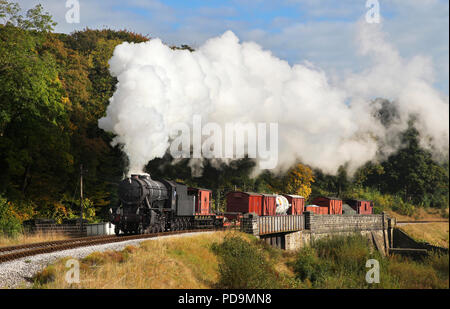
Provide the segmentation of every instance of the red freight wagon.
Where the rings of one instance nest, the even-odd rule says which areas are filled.
[[[212,191],[207,189],[197,188],[190,188],[192,187],[188,188],[188,195],[194,195],[195,197],[195,214],[198,215],[208,215],[212,214],[211,205],[212,195]]]
[[[272,216],[276,215],[276,195],[268,194],[262,194],[262,213],[258,214],[258,215],[267,216]]]
[[[288,209],[287,214],[294,215],[300,215],[304,212],[305,204],[305,198],[301,196],[297,195],[295,195],[283,194],[291,205],[292,206]]]
[[[319,214],[319,207],[315,205],[308,205],[305,207],[305,211],[311,212],[317,214]]]
[[[338,198],[330,197],[317,197],[311,202],[314,204],[323,207],[327,207],[327,213],[330,214],[342,214],[342,200]]]
[[[361,200],[350,199],[345,202],[351,207],[359,214],[372,214],[373,212],[373,201]]]
[[[236,191],[232,191],[226,195],[227,211],[229,213],[253,213],[261,215],[262,195],[257,193]]]
[[[308,205],[305,207],[305,211],[307,211],[312,212],[318,215],[328,214],[328,209],[327,207],[323,207],[315,205]]]

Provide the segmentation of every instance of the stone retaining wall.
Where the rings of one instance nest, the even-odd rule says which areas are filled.
[[[343,232],[362,231],[381,230],[386,229],[388,224],[386,216],[384,214],[378,215],[362,215],[358,214],[346,215],[317,215],[311,212],[305,212],[305,228],[316,234],[324,233]]]

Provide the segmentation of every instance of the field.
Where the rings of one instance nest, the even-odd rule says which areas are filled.
[[[415,224],[410,224],[399,227],[410,236],[416,240],[422,242],[427,242],[433,245],[449,248],[449,225],[448,221],[443,223],[437,223]]]
[[[448,207],[445,211],[447,219],[442,216],[442,211],[437,209],[427,209],[419,208],[416,215],[413,217],[401,215],[392,211],[386,211],[390,216],[394,217],[399,221],[424,221],[429,220],[444,221],[442,222],[438,222],[415,224],[399,225],[400,230],[401,229],[417,241],[426,242],[434,245],[449,248],[449,234],[448,211]]]
[[[392,210],[386,210],[389,216],[395,217],[399,221],[414,221],[429,220],[444,221],[448,221],[449,208],[443,210],[430,208],[426,209],[422,208],[416,208],[414,212],[414,216],[409,216],[400,214]]]
[[[187,237],[145,241],[138,247],[128,247],[120,252],[94,253],[80,261],[80,283],[66,283],[65,278],[67,270],[65,266],[66,258],[46,268],[34,278],[34,288],[126,288],[179,289],[218,288],[344,288],[448,288],[448,255],[442,256],[433,255],[422,261],[415,261],[400,257],[382,257],[368,245],[367,241],[361,237],[340,237],[317,242],[313,247],[294,252],[289,252],[272,248],[251,236],[235,232],[218,232],[210,234],[196,235]],[[365,264],[370,257],[380,261],[380,284],[368,284],[365,280],[366,269]]]

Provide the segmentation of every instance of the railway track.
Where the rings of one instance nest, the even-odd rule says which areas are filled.
[[[417,220],[415,221],[412,220],[408,221],[397,221],[396,223],[401,225],[402,224],[418,224],[435,223],[447,223],[450,221],[446,220]]]
[[[120,242],[131,240],[153,238],[162,236],[209,231],[220,230],[223,229],[218,229],[206,228],[200,229],[176,231],[136,235],[112,236],[114,235],[85,237],[67,240],[62,240],[46,242],[26,244],[22,245],[4,247],[0,247],[0,263],[15,260],[21,258],[40,254],[49,253],[70,249],[88,246]]]

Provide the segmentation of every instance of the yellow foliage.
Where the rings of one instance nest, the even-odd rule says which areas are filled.
[[[285,183],[285,188],[288,194],[294,194],[303,196],[306,200],[311,193],[311,185],[314,181],[314,176],[312,170],[308,167],[302,164],[298,164],[288,172]]]
[[[35,209],[29,209],[22,211],[19,210],[16,205],[11,202],[8,202],[9,213],[21,222],[32,218],[36,213],[37,212],[33,210]]]

